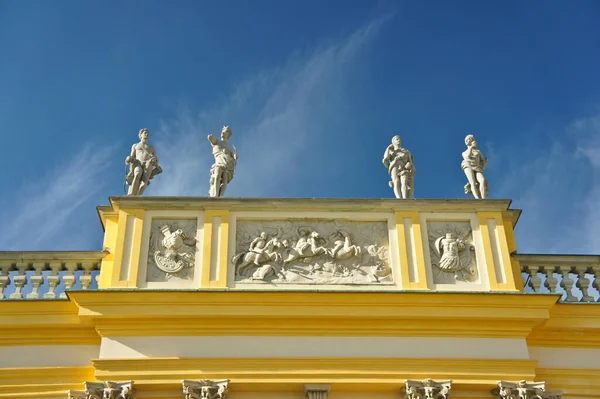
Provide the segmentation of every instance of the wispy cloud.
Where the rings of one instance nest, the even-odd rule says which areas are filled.
[[[325,150],[319,143],[328,130],[337,120],[346,101],[343,90],[348,84],[348,78],[360,58],[361,53],[391,15],[387,15],[370,22],[342,40],[321,46],[316,50],[307,54],[295,55],[284,66],[255,75],[236,86],[225,103],[209,111],[195,113],[184,108],[176,119],[164,122],[155,136],[161,165],[166,172],[154,181],[147,192],[152,195],[189,195],[206,196],[208,192],[209,169],[213,161],[210,146],[206,138],[209,133],[218,133],[222,124],[229,124],[234,132],[231,142],[235,144],[240,155],[234,179],[227,192],[227,196],[291,196],[298,195],[296,183],[315,173],[320,166],[313,160],[326,157]]]
[[[522,208],[523,212],[516,231],[520,252],[553,253],[585,253],[596,254],[600,252],[600,112],[574,120],[558,134],[549,138],[551,144],[548,151],[529,152],[525,154],[505,154],[505,159],[512,159],[512,166],[504,163],[506,173],[502,177],[505,183],[498,195],[515,199],[514,207]]]
[[[103,188],[102,175],[110,164],[109,160],[113,151],[113,147],[87,145],[71,160],[60,165],[46,173],[42,173],[14,194],[14,205],[5,207],[0,219],[4,221],[0,227],[0,249],[5,250],[76,249],[81,245],[86,245],[85,239],[78,235],[76,231],[67,232],[64,227],[70,222],[74,222],[70,218],[92,197],[98,194]]]

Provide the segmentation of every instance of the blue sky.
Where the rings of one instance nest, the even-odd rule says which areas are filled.
[[[101,249],[102,232],[94,206],[108,203],[107,196],[123,194],[124,160],[141,127],[149,128],[164,171],[151,184],[146,195],[206,195],[212,158],[206,134],[219,132],[222,125],[229,124],[241,159],[227,196],[393,198],[381,157],[393,134],[399,134],[416,159],[416,198],[464,198],[465,177],[460,168],[465,134],[473,132],[487,158],[491,198],[511,198],[524,211],[517,229],[519,252],[600,254],[600,4],[596,1],[358,1],[276,0],[238,1],[5,1],[0,2],[0,126],[1,144],[0,250]]]

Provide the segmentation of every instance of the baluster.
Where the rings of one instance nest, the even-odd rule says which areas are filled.
[[[580,267],[576,270],[579,278],[576,285],[582,292],[583,296],[580,302],[594,302],[594,297],[589,295],[589,288],[591,281],[586,277],[587,267]]]
[[[4,293],[6,287],[10,284],[9,273],[11,271],[12,267],[12,263],[8,262],[0,262],[0,299],[5,299],[6,297]]]
[[[13,276],[12,282],[15,287],[15,292],[10,294],[10,298],[15,299],[20,299],[24,297],[21,292],[23,288],[27,283],[27,279],[26,272],[30,265],[26,262],[18,262],[16,266],[17,274]]]
[[[564,302],[577,302],[579,299],[572,294],[572,289],[574,284],[574,280],[570,278],[569,273],[573,267],[570,266],[559,266],[560,271],[563,277],[560,286],[565,290],[566,296]]]
[[[67,298],[66,291],[70,289],[75,283],[75,272],[77,269],[77,263],[72,262],[68,262],[66,263],[65,264],[66,272],[63,277],[63,282],[65,287],[64,291],[60,294],[59,298]]]
[[[593,287],[600,292],[600,266],[593,266],[590,271],[591,273],[594,277],[592,284]],[[599,296],[598,302],[600,302],[600,298]]]
[[[538,276],[538,272],[540,268],[539,266],[531,266],[533,267],[527,266],[528,269],[531,277],[529,283],[530,287],[535,291],[533,292],[540,293],[541,291],[542,279]]]
[[[87,263],[82,263],[83,274],[79,277],[79,279],[81,286],[83,290],[87,290],[90,285],[91,285],[92,281],[91,271],[95,268],[93,263],[85,262]]]
[[[60,279],[59,274],[62,268],[62,263],[57,261],[53,261],[55,262],[50,262],[49,266],[50,270],[50,274],[47,276],[48,286],[49,286],[48,290],[43,297],[49,299],[53,299],[57,297],[55,292],[56,288],[59,284]]]
[[[556,269],[556,267],[550,266],[544,268],[546,275],[547,279],[546,280],[545,285],[549,290],[552,293],[557,293],[557,287],[559,283],[559,280],[554,277],[554,273]]]
[[[33,275],[30,276],[30,280],[32,285],[32,291],[28,294],[27,294],[26,298],[31,299],[39,299],[40,297],[38,291],[43,282],[43,278],[42,273],[45,269],[45,263],[41,262],[33,263],[33,267],[34,271]]]

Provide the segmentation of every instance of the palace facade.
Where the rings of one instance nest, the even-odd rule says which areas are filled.
[[[510,208],[509,200],[393,200],[181,198],[180,197],[110,197],[110,205],[97,207],[104,234],[103,248],[96,252],[0,252],[0,398],[213,399],[345,399],[600,398],[600,306],[597,299],[600,257],[577,255],[520,255],[513,232],[521,211]]]

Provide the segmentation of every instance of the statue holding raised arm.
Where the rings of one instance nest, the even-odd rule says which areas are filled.
[[[228,126],[224,126],[221,133],[221,140],[219,140],[213,135],[209,135],[208,138],[212,146],[212,150],[215,161],[211,168],[210,188],[209,193],[209,197],[222,197],[228,185],[233,178],[238,155],[233,146],[228,143],[228,139],[231,137],[232,131]]]
[[[392,143],[386,148],[383,159],[383,163],[388,169],[391,179],[389,184],[394,190],[396,198],[401,199],[410,199],[414,198],[414,177],[416,170],[414,164],[414,159],[410,152],[402,147],[401,137],[397,135],[392,138]]]
[[[473,135],[466,135],[465,142],[467,149],[462,154],[463,160],[461,163],[461,167],[465,173],[468,181],[464,188],[466,194],[470,194],[477,199],[486,199],[489,187],[487,181],[484,176],[484,171],[486,167],[487,160],[478,148],[477,143]]]
[[[155,149],[148,143],[149,131],[146,127],[139,131],[140,142],[133,145],[130,154],[125,161],[129,167],[129,171],[126,177],[126,183],[129,187],[127,195],[142,195],[149,184],[151,179],[156,175],[161,173],[162,169],[158,164],[158,160]]]

